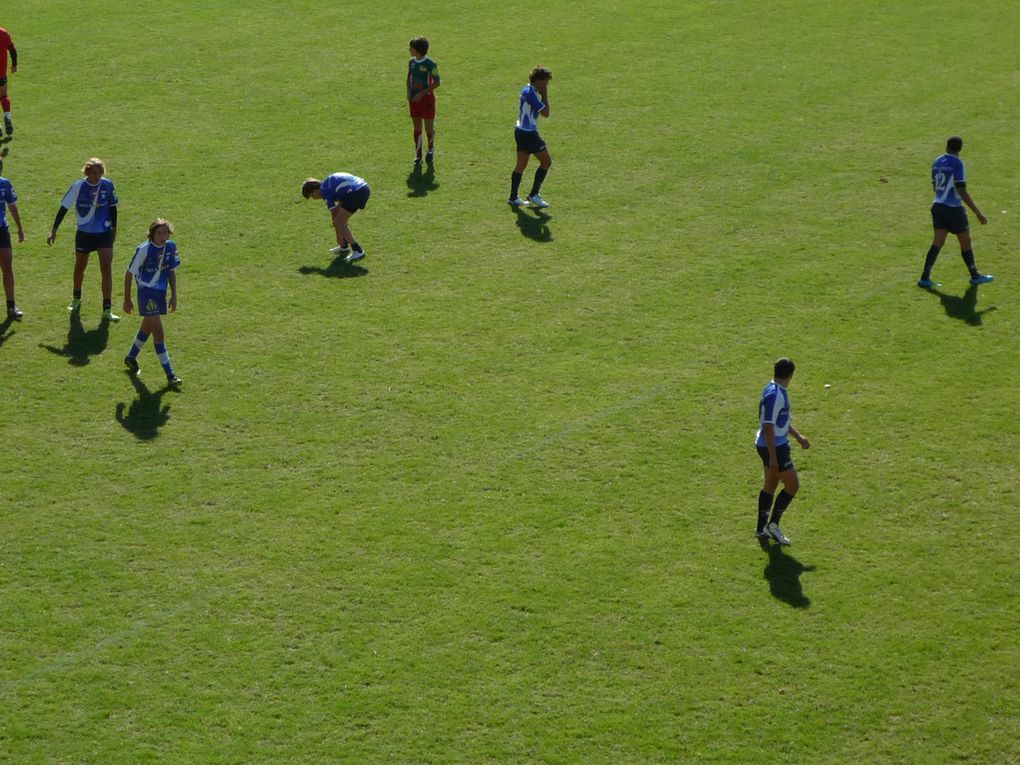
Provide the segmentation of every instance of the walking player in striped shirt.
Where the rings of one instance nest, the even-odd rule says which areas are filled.
[[[774,365],[774,378],[764,387],[759,404],[759,419],[760,425],[756,438],[756,447],[764,467],[764,478],[763,487],[759,494],[756,536],[762,539],[772,538],[782,545],[788,545],[792,542],[781,530],[779,524],[781,517],[792,501],[799,488],[799,480],[790,452],[789,436],[794,437],[803,449],[809,449],[810,443],[790,423],[790,399],[787,391],[795,370],[795,362],[785,357],[777,360]],[[784,489],[775,498],[775,492],[781,481]]]

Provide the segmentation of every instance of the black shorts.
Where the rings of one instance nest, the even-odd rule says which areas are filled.
[[[370,189],[367,185],[359,189],[348,194],[340,203],[341,208],[353,213],[360,209],[364,209],[370,196]]]
[[[934,229],[944,229],[954,234],[959,234],[969,230],[969,221],[964,207],[955,207],[937,203],[932,205],[931,209],[931,213]]]
[[[79,253],[89,253],[101,249],[112,249],[114,244],[114,234],[112,230],[100,233],[92,233],[84,232],[79,230],[76,234],[75,245],[75,251]]]
[[[5,226],[0,229],[0,249],[12,249],[12,241],[10,233],[10,227]]]
[[[778,464],[778,471],[781,473],[794,468],[794,464],[792,459],[790,445],[786,444],[776,446],[776,452]],[[758,446],[757,449],[759,455],[765,468],[769,468],[769,455],[767,447]]]
[[[534,154],[547,150],[547,145],[537,131],[526,131],[519,128],[515,128],[515,139],[518,151],[525,151]]]

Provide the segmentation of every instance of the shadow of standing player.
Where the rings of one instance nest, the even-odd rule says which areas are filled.
[[[69,327],[66,344],[61,348],[40,343],[40,346],[57,355],[65,357],[72,366],[84,366],[89,364],[92,356],[101,354],[108,346],[110,319],[103,318],[96,329],[86,331],[81,320],[80,312],[76,311],[70,314]]]
[[[159,429],[167,424],[169,417],[170,405],[161,403],[163,395],[169,391],[179,392],[178,388],[168,385],[154,393],[149,390],[139,376],[130,371],[126,372],[138,394],[138,398],[128,406],[124,403],[117,403],[115,417],[122,426],[140,440],[154,440],[159,434]]]
[[[439,184],[435,179],[435,169],[433,164],[427,164],[426,168],[423,172],[420,164],[416,164],[407,178],[407,186],[409,190],[407,196],[412,198],[427,196],[429,191],[434,191],[439,188]]]
[[[939,297],[947,316],[961,320],[972,326],[981,326],[983,322],[982,316],[986,313],[996,310],[996,306],[991,306],[980,311],[976,310],[978,291],[978,285],[971,285],[962,296],[949,295],[935,288],[927,290]]]
[[[0,322],[0,346],[2,346],[6,340],[14,334],[8,331],[14,322],[14,318],[8,317],[2,322]]]
[[[786,603],[795,608],[808,608],[811,604],[811,600],[804,595],[800,579],[801,573],[815,571],[815,566],[805,566],[795,558],[784,553],[783,546],[771,544],[767,539],[759,540],[762,549],[769,554],[769,561],[764,570],[764,578],[768,581],[771,594],[777,599]]]
[[[324,277],[333,278],[354,278],[362,276],[368,273],[367,269],[358,265],[347,263],[344,255],[338,255],[327,268],[315,266],[300,266],[298,272],[304,275],[316,274]]]
[[[524,236],[538,242],[549,242],[553,239],[551,230],[548,224],[552,217],[547,213],[540,210],[533,210],[534,214],[528,211],[528,208],[514,207],[517,217],[516,224]]]

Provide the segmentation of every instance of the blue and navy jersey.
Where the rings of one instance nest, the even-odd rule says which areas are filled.
[[[964,203],[957,191],[957,184],[966,184],[964,163],[958,156],[951,154],[943,154],[936,159],[931,169],[932,183],[935,196],[933,202],[953,207],[962,207]]]
[[[756,445],[762,447],[766,446],[763,432],[765,423],[770,423],[774,426],[775,434],[775,442],[777,446],[788,444],[788,436],[790,424],[790,402],[787,390],[781,385],[773,380],[764,387],[759,404],[759,428],[756,438]]]
[[[181,265],[176,245],[172,240],[168,240],[161,248],[149,241],[144,242],[137,247],[128,268],[129,272],[134,275],[138,286],[166,292],[168,285],[168,279],[169,273]]]
[[[6,208],[8,204],[15,204],[18,198],[10,181],[4,177],[0,177],[0,229],[8,226],[6,215]]]
[[[545,106],[538,91],[529,83],[521,89],[519,107],[519,115],[516,127],[527,132],[534,132],[538,130],[538,124],[539,114]]]
[[[331,175],[322,181],[320,188],[323,200],[327,207],[331,210],[344,201],[349,194],[367,186],[367,182],[360,177],[346,173],[339,172]]]
[[[119,202],[115,190],[113,182],[106,178],[101,178],[97,185],[92,185],[84,178],[73,183],[61,201],[61,206],[67,209],[75,208],[77,220],[77,226],[80,231],[88,233],[105,233],[111,229],[110,208],[117,206]]]

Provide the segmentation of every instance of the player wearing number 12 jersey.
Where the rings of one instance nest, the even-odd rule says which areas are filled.
[[[956,235],[960,244],[962,257],[970,273],[970,284],[977,285],[993,281],[992,275],[983,275],[977,270],[972,247],[968,221],[964,204],[974,212],[983,226],[988,221],[971,197],[966,187],[965,166],[959,155],[963,145],[962,137],[953,136],[948,139],[945,153],[936,158],[931,168],[931,181],[935,196],[931,208],[934,231],[933,241],[927,253],[921,277],[917,285],[928,290],[939,285],[931,279],[931,272],[941,248],[950,233]]]

